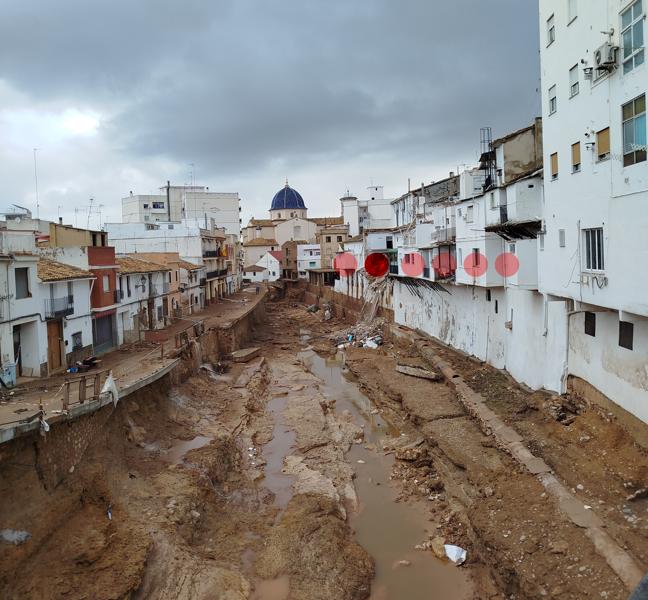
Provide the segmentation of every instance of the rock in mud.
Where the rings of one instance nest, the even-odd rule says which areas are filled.
[[[271,532],[266,544],[255,565],[257,574],[264,579],[274,579],[287,574],[290,580],[291,600],[364,600],[368,597],[374,573],[373,561],[368,553],[353,540],[353,534],[349,526],[341,519],[338,505],[330,499],[315,495],[300,494],[293,497],[278,523]],[[294,540],[301,540],[298,545]]]

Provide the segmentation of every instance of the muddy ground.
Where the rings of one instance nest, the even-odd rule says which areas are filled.
[[[448,381],[434,382],[396,373],[396,364],[429,367],[430,351],[446,359],[556,472],[560,479],[607,522],[610,534],[644,567],[648,567],[648,500],[625,500],[648,479],[646,456],[609,416],[583,406],[568,424],[556,421],[550,398],[521,389],[501,373],[424,339],[411,343],[388,338],[378,350],[349,348],[341,360],[331,334],[349,326],[335,319],[327,322],[294,300],[268,304],[268,321],[257,329],[252,344],[261,348],[259,357],[219,375],[206,369],[178,386],[158,385],[120,404],[89,447],[81,464],[54,486],[46,485],[35,468],[35,444],[20,444],[0,455],[0,527],[29,531],[32,538],[20,545],[0,544],[0,586],[3,598],[290,600],[394,600],[441,597],[456,600],[475,598],[625,598],[628,592],[582,531],[564,518],[535,477],[522,470],[467,416]],[[435,556],[443,542],[467,549],[467,562],[459,568]],[[347,372],[353,383],[340,380],[339,373]]]

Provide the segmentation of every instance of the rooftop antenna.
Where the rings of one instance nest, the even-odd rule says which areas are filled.
[[[79,227],[78,226],[78,207],[75,207],[74,210],[75,217],[74,218],[75,228]]]
[[[36,201],[36,207],[37,219],[39,219],[39,196],[38,185],[37,166],[37,162],[36,158],[37,148],[33,148],[34,170],[35,181]]]
[[[104,206],[103,204],[99,204],[98,206],[99,220],[99,230],[103,229],[102,228],[102,209]]]
[[[94,200],[93,198],[90,198],[89,203],[87,218],[87,224],[86,229],[89,229],[89,224],[92,207]]]

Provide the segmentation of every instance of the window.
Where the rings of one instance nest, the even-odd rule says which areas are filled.
[[[480,264],[481,259],[481,255],[478,248],[473,248],[472,251],[473,259],[473,263],[472,263],[474,267],[478,267]]]
[[[550,158],[551,166],[551,174],[552,180],[554,180],[558,178],[558,153],[553,153]]]
[[[493,210],[497,208],[498,206],[494,192],[492,192],[491,191],[489,201],[490,199],[490,206],[491,210]]]
[[[168,224],[168,228],[169,230],[173,230],[174,228],[174,224]]]
[[[82,332],[76,332],[71,335],[72,342],[72,350],[74,351],[81,350],[83,347],[82,336]]]
[[[570,92],[570,98],[572,98],[577,95],[578,95],[579,91],[579,77],[578,64],[571,68],[569,72]]]
[[[555,34],[555,22],[554,15],[551,15],[547,21],[547,46],[551,45],[555,40],[556,35]]]
[[[486,299],[489,303],[491,300],[491,290],[486,290]]]
[[[495,300],[494,309],[495,314],[498,314],[498,300]]]
[[[160,321],[163,319],[163,308],[162,306],[158,306],[157,309],[157,320]]]
[[[109,292],[110,290],[110,279],[108,275],[104,275],[103,278],[103,291],[105,292]]]
[[[309,264],[310,267],[315,267],[316,265],[316,261],[310,261]]]
[[[474,218],[474,208],[472,205],[467,207],[466,212],[466,220],[468,223],[472,223]]]
[[[609,158],[610,152],[610,132],[609,128],[605,128],[597,133],[597,151],[596,149],[597,156],[597,160],[600,161]]]
[[[386,236],[386,248],[389,249],[393,249],[393,237],[391,236]]]
[[[326,236],[326,242],[329,243],[331,242],[331,236]]]
[[[623,72],[628,73],[638,66],[644,63],[644,20],[642,0],[637,0],[621,14],[621,32],[623,52]]]
[[[147,203],[143,203],[143,207],[144,209],[148,209],[149,208],[149,204]]]
[[[337,236],[337,242],[342,242],[342,236]]]
[[[129,274],[127,277],[126,275],[126,280],[127,296],[130,297],[131,297],[131,280]]]
[[[559,247],[563,248],[566,246],[566,242],[565,229],[559,229],[558,233],[559,241]]]
[[[557,112],[557,89],[555,84],[549,88],[548,94],[549,98],[549,115],[553,114]]]
[[[578,0],[568,0],[568,25],[572,23],[576,18],[578,14]]]
[[[646,100],[645,94],[626,104],[622,107],[623,127],[623,144],[624,166],[628,166],[646,161],[647,156],[646,135]]]
[[[538,235],[539,245],[539,249],[540,251],[544,251],[545,241],[545,236],[544,234],[540,234]]]
[[[572,161],[572,172],[575,173],[580,172],[581,168],[581,146],[580,142],[571,145]]]
[[[604,271],[604,265],[603,228],[584,229],[585,269],[593,271]]]
[[[155,209],[164,209],[165,205],[165,203],[163,202],[153,202],[152,204],[152,208]]]
[[[619,346],[623,347],[630,350],[633,350],[633,333],[634,327],[633,323],[624,321],[619,321]]]
[[[16,299],[22,299],[31,297],[31,293],[29,287],[29,267],[21,267],[14,270],[16,293]]]
[[[584,312],[584,333],[595,338],[596,334],[596,317],[595,313],[589,312]]]

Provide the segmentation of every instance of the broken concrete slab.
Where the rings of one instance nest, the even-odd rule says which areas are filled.
[[[414,377],[425,379],[432,381],[439,381],[443,378],[439,373],[424,368],[398,364],[396,367],[396,371],[403,374]]]
[[[260,355],[261,347],[252,347],[238,350],[231,353],[231,357],[234,363],[246,363]]]

